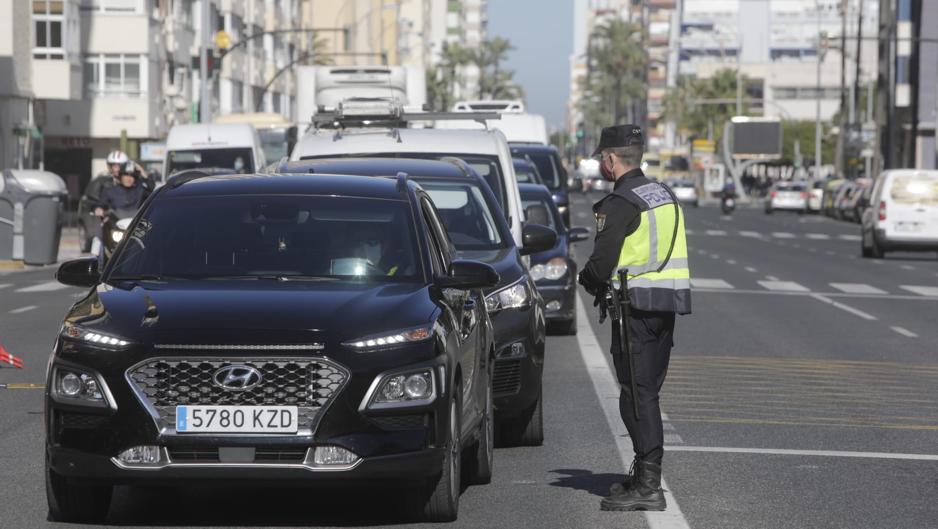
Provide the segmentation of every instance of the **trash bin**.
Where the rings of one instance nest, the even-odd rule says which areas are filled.
[[[46,171],[9,169],[3,171],[3,182],[0,186],[0,260],[8,259],[21,260],[27,264],[42,265],[55,263],[58,258],[58,253],[67,194],[67,189],[63,180],[55,174]]]

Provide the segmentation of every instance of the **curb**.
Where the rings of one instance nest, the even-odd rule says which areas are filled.
[[[19,270],[26,268],[24,262],[20,261],[0,261],[0,271],[15,270]]]

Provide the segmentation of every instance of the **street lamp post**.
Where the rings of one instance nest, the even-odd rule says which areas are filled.
[[[210,21],[211,13],[211,5],[209,0],[202,0],[201,5],[201,13],[200,28],[201,38],[200,61],[200,103],[199,122],[206,123],[211,121],[210,76],[208,65],[208,57],[212,44]]]
[[[824,53],[826,50],[826,35],[821,30],[821,7],[820,2],[816,2],[818,39],[816,50],[816,106],[815,141],[815,179],[819,179],[821,170],[822,159],[821,100],[821,70]]]

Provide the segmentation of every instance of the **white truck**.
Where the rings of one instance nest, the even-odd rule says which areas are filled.
[[[393,99],[403,106],[420,109],[426,104],[427,94],[425,69],[416,67],[388,66],[299,66],[296,71],[297,86],[296,121],[302,132],[310,123],[312,118],[321,107],[334,109],[343,101],[354,99]]]

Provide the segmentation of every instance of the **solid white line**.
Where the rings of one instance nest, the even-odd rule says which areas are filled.
[[[678,445],[664,447],[667,451],[726,453],[781,455],[806,456],[833,457],[879,459],[938,461],[938,454],[891,453],[885,452],[866,452],[852,451],[818,450],[755,448],[713,447]]]
[[[876,317],[860,310],[838,302],[819,294],[812,294],[811,297],[812,297],[840,309],[864,319],[870,321],[876,320]]]
[[[843,292],[857,294],[886,294],[886,292],[880,289],[867,284],[847,283],[829,283],[830,286]]]
[[[35,309],[39,307],[32,305],[28,305],[30,306],[26,306],[15,309],[9,311],[9,313],[13,314],[17,314],[27,312]]]
[[[55,291],[68,288],[68,286],[56,281],[51,281],[33,285],[15,290],[18,293],[41,292]]]
[[[897,333],[910,338],[917,338],[918,336],[917,334],[902,327],[896,326],[891,326],[890,329]]]
[[[757,281],[760,285],[769,290],[776,291],[803,292],[808,292],[809,289],[795,282],[790,281],[769,280],[765,281]]]
[[[633,459],[633,453],[630,441],[625,436],[627,432],[620,418],[618,404],[619,386],[613,375],[606,357],[600,349],[598,340],[589,323],[589,316],[581,297],[577,296],[577,339],[581,355],[594,387],[600,405],[603,410],[621,458],[623,470],[628,469]],[[667,502],[666,510],[661,512],[645,512],[646,521],[651,529],[691,529],[664,478],[662,478],[661,483]]]
[[[825,292],[813,293],[809,291],[805,292],[760,290],[750,289],[736,289],[730,290],[708,289],[696,289],[695,292],[710,293],[741,294],[747,294],[777,296],[807,296],[816,294],[833,298],[881,299],[911,301],[922,301],[931,302],[938,301],[938,297],[887,294],[883,295],[853,294],[837,292]]]

